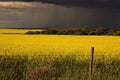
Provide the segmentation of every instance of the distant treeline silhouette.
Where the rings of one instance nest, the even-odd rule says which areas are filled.
[[[45,29],[41,31],[29,31],[24,34],[49,34],[62,35],[118,35],[116,36],[120,35],[120,30],[110,29],[106,29],[102,27],[98,27],[100,28],[61,28],[63,29],[58,28],[60,29],[56,28]]]

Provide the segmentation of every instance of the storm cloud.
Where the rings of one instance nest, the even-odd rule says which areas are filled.
[[[0,27],[19,28],[35,28],[54,27],[87,27],[89,26],[94,27],[98,27],[115,28],[120,29],[120,13],[119,0],[88,0],[79,0],[81,2],[73,2],[78,0],[18,0],[13,0],[11,1],[5,0],[9,2],[0,2]],[[41,1],[43,2],[38,2]],[[82,4],[83,3],[85,4]]]
[[[49,3],[63,5],[76,6],[83,6],[96,7],[117,7],[118,8],[119,7],[120,9],[120,0],[0,0],[1,1],[18,1],[31,2],[38,2]]]

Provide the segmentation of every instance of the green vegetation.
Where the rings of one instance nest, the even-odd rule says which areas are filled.
[[[34,57],[23,56],[19,56],[15,55],[17,56],[0,56],[0,80],[89,80],[88,73],[89,73],[88,70],[89,60],[83,60],[83,56],[74,56],[76,55],[68,56],[61,56],[63,55],[55,56],[48,56],[50,55],[44,56],[46,55],[42,56],[43,55]],[[120,61],[118,60],[105,60],[104,58],[100,58],[100,59],[95,61],[94,66],[94,72],[92,76],[92,80],[119,80],[120,72]]]
[[[41,31],[29,31],[24,34],[41,34]]]
[[[29,31],[24,34],[50,34],[63,35],[114,35],[119,36],[120,34],[120,30],[115,30],[107,29],[100,27],[98,28],[73,28],[59,29],[58,28],[54,29],[50,28],[52,29],[45,29],[42,31]]]

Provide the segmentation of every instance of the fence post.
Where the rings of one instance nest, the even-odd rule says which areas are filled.
[[[91,47],[90,59],[89,66],[89,78],[92,79],[93,70],[93,66],[94,56],[94,47]]]

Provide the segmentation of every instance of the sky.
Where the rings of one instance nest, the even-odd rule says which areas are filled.
[[[120,1],[118,0],[0,0],[0,27],[15,28],[33,28],[56,27],[77,27],[86,26],[99,27],[104,26],[102,27],[112,28],[116,28],[120,29]],[[41,2],[36,2],[38,1],[43,1]],[[8,2],[3,2],[3,1],[7,1]],[[20,2],[21,1],[23,2]],[[25,1],[27,2],[24,2]]]

